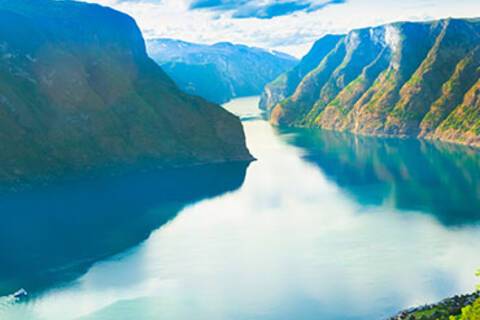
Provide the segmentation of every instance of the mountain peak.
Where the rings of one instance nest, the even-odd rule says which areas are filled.
[[[180,88],[189,93],[202,96],[208,100],[218,103],[223,103],[234,97],[257,95],[260,94],[265,84],[272,80],[280,74],[294,66],[297,60],[290,56],[282,53],[229,42],[220,42],[212,45],[198,44],[173,39],[161,40],[148,40],[147,45],[150,54],[175,81]]]

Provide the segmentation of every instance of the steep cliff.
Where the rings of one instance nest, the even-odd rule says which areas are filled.
[[[5,182],[42,179],[114,166],[152,164],[156,166],[176,166],[235,160],[247,160],[251,158],[246,148],[242,126],[238,119],[218,106],[181,92],[156,63],[147,56],[143,38],[134,20],[126,15],[105,7],[71,1],[29,0],[0,0],[0,150],[0,181]]]
[[[343,37],[338,37],[335,46],[323,45],[328,53],[319,52],[316,44],[306,58],[310,60],[312,55],[318,57],[318,64],[299,81],[297,75],[288,73],[281,76],[282,82],[298,83],[295,89],[277,86],[278,80],[267,86],[260,105],[270,110],[271,123],[280,125],[317,127],[368,135],[409,136],[444,140],[476,146],[480,146],[480,112],[479,95],[480,63],[480,20],[448,19],[433,22],[415,23],[404,22],[353,31]],[[272,100],[272,87],[277,89]]]
[[[330,35],[322,38],[315,43],[307,55],[301,59],[297,66],[287,72],[282,74],[272,82],[266,85],[262,94],[260,107],[265,110],[269,110],[275,106],[279,102],[292,94],[302,79],[319,64],[328,53],[336,46],[340,39],[345,37],[342,35]]]

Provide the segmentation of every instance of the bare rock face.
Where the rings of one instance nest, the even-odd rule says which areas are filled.
[[[110,166],[132,166],[147,163],[157,166],[184,166],[215,162],[247,160],[252,159],[245,145],[244,133],[239,119],[221,108],[202,99],[182,93],[158,65],[147,56],[143,38],[134,20],[126,15],[105,7],[71,1],[31,0],[0,1],[0,181],[7,182],[41,179],[73,173],[78,173]]]
[[[310,68],[299,81],[296,74],[286,73],[267,86],[261,103],[270,113],[271,123],[279,125],[317,127],[341,131],[348,131],[360,134],[438,139],[480,147],[480,107],[478,97],[480,73],[480,21],[472,19],[447,19],[438,21],[421,23],[396,23],[383,26],[352,31],[348,35],[335,37],[335,46],[321,44],[328,52],[319,52],[318,44],[326,40],[321,38],[304,59],[312,60],[312,56],[318,57],[316,66]],[[293,86],[280,85],[290,80]]]

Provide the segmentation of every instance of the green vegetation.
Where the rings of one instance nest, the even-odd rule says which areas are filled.
[[[437,304],[418,308],[411,311],[402,312],[391,320],[468,320],[480,320],[480,298],[478,294],[474,294],[472,295],[458,296],[447,299]]]
[[[480,277],[480,269],[479,269],[476,274],[477,277]],[[480,291],[480,282],[477,286],[477,290]]]
[[[480,292],[478,292],[473,294],[453,297],[445,300],[437,304],[416,308],[411,311],[405,311],[394,317],[390,320],[398,320],[402,319],[409,320],[480,320]],[[480,277],[480,270],[475,274]],[[476,287],[480,290],[480,286]]]
[[[480,297],[472,303],[462,307],[462,303],[457,300],[451,300],[442,305],[433,307],[429,309],[423,311],[419,311],[412,314],[409,319],[408,317],[405,319],[432,320],[476,320],[480,319]]]
[[[156,167],[181,166],[235,160],[247,160],[251,158],[246,148],[241,124],[238,119],[218,106],[182,93],[173,82],[146,54],[144,40],[134,20],[126,15],[105,7],[73,1],[27,0],[8,1],[0,0],[0,150],[0,182],[12,183],[49,180],[53,178],[111,167],[144,165],[148,164]]]
[[[458,64],[452,76],[443,86],[440,98],[433,104],[421,123],[422,133],[423,136],[431,134],[445,119],[453,110],[456,107],[462,103],[468,89],[471,88],[480,77],[480,47],[477,47]]]
[[[279,90],[272,95],[271,89],[274,85],[267,86],[266,95],[283,99],[271,115],[272,123],[281,125],[319,127],[363,134],[394,136],[409,136],[443,140],[476,146],[480,146],[480,85],[477,81],[480,76],[480,24],[478,20],[458,19],[447,19],[438,21],[421,23],[397,23],[384,26],[353,31],[344,37],[331,52],[323,56],[317,67],[303,78],[293,90]],[[341,58],[332,64],[332,58],[342,46],[346,49]],[[282,76],[288,78],[294,76],[287,73]]]
[[[328,35],[315,42],[309,53],[302,59],[298,65],[291,70],[281,75],[277,79],[266,85],[265,90],[262,95],[260,103],[260,107],[265,110],[272,110],[280,101],[293,94],[300,83],[309,73],[319,66],[319,65],[330,52],[335,49],[339,42],[345,36],[341,35]]]
[[[310,115],[314,112],[321,112],[324,106],[323,101],[319,99],[320,91],[324,86],[335,71],[338,65],[345,59],[346,51],[346,47],[344,41],[339,41],[334,50],[327,55],[316,68],[309,72],[306,76],[300,83],[294,94],[290,97],[280,102],[272,111],[272,122],[280,124],[289,124],[294,123],[299,125],[308,121]],[[311,110],[310,107],[314,102],[316,107]]]
[[[479,320],[480,318],[480,298],[479,298],[472,304],[463,308],[462,309],[461,315],[456,316],[452,316],[448,319],[450,320]]]

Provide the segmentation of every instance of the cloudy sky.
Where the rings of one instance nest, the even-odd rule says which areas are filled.
[[[480,0],[274,0],[87,0],[116,8],[133,16],[139,25],[147,39],[162,37],[181,39],[187,41],[203,43],[213,43],[221,41],[227,41],[278,50],[300,57],[308,50],[314,40],[327,33],[343,33],[354,28],[370,26],[400,20],[427,20],[446,17],[480,17]]]

